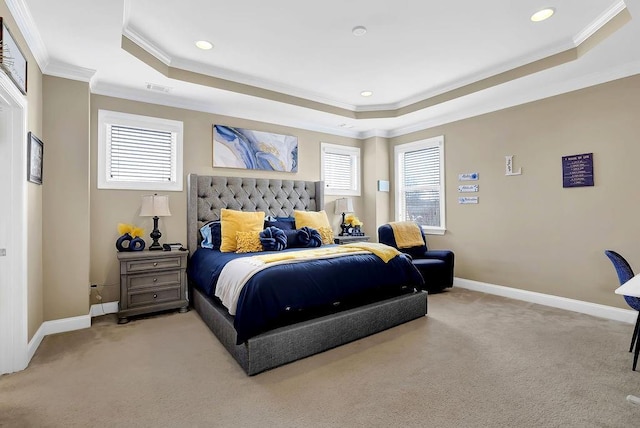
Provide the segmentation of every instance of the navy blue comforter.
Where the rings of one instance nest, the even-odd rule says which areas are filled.
[[[385,263],[373,254],[362,254],[273,266],[257,272],[245,285],[240,295],[234,320],[238,344],[260,333],[287,323],[295,322],[313,315],[326,313],[368,301],[408,292],[423,286],[423,280],[419,272],[405,255],[400,255]],[[215,300],[215,285],[222,269],[227,262],[235,258],[252,256],[256,254],[223,253],[215,250],[199,248],[190,259],[187,272],[192,283],[203,292]],[[284,251],[301,251],[295,248]]]

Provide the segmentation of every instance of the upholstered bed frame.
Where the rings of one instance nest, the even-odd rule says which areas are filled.
[[[253,375],[281,365],[352,341],[426,315],[427,292],[419,291],[272,330],[251,338],[241,345],[236,345],[236,332],[233,325],[233,319],[222,305],[207,296],[194,287],[189,288],[190,303],[220,341],[248,374]],[[294,210],[318,211],[324,208],[323,183],[291,180],[188,175],[187,232],[188,247],[191,254],[198,248],[200,239],[199,230],[206,222],[219,219],[221,207],[246,211],[262,211],[273,216],[292,216]]]

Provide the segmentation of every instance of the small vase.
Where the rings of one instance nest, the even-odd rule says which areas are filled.
[[[133,239],[129,233],[125,233],[124,235],[120,236],[117,240],[115,245],[118,251],[121,252],[131,251],[131,247],[132,239]]]
[[[129,250],[132,251],[140,251],[144,250],[145,246],[146,245],[144,240],[140,237],[136,237],[131,240],[131,241],[129,245]]]

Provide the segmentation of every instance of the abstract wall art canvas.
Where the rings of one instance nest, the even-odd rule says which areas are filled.
[[[218,125],[214,125],[213,152],[213,167],[219,167],[264,170],[287,172],[298,172],[298,142],[297,137]]]

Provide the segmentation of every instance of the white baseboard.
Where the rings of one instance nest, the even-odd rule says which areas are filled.
[[[624,309],[567,298],[497,285],[455,277],[454,280],[454,286],[462,288],[529,302],[562,309],[586,314],[611,320],[634,324],[638,316],[638,312],[630,309]]]
[[[28,346],[27,365],[31,360],[45,336],[47,335],[65,332],[87,328],[91,326],[91,320],[89,315],[80,316],[43,322],[29,343]]]
[[[43,322],[28,344],[27,353],[27,364],[30,362],[45,336],[52,334],[67,332],[91,327],[91,318],[97,316],[118,312],[118,302],[108,302],[103,304],[92,305],[88,315],[67,318]]]
[[[27,355],[27,363],[25,366],[30,362],[33,356],[40,345],[45,335],[44,332],[44,322],[31,339],[28,344]]]
[[[117,313],[119,309],[119,302],[117,301],[115,302],[111,302],[96,304],[92,305],[90,309],[90,316],[95,317],[113,313]]]

